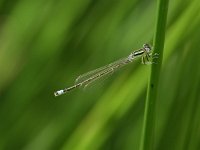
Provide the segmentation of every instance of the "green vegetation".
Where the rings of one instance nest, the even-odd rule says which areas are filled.
[[[154,150],[155,148],[155,143],[154,145],[155,139],[155,128],[156,108],[156,103],[158,91],[158,87],[160,75],[162,61],[163,53],[165,38],[165,30],[167,21],[168,5],[169,1],[167,0],[158,0],[157,17],[155,34],[154,43],[154,49],[152,59],[153,57],[153,62],[151,63],[156,63],[151,66],[150,79],[148,86],[147,96],[145,104],[144,122],[140,149],[143,150]]]
[[[53,91],[72,85],[77,76],[88,71],[109,63],[115,60],[128,55],[131,51],[141,47],[145,43],[152,43],[155,30],[156,18],[156,1],[146,1],[133,0],[113,1],[99,0],[95,1],[85,0],[61,0],[57,1],[51,0],[19,0],[14,2],[2,0],[0,4],[0,150],[103,150],[139,150],[143,125],[144,110],[150,66],[140,64],[140,59],[114,74],[110,78],[84,90],[80,89],[59,97],[54,98]],[[175,0],[169,2],[164,53],[157,93],[156,109],[155,150],[199,150],[200,128],[200,96],[199,92],[200,88],[200,48],[199,44],[200,34],[200,16],[199,12],[200,4],[198,0],[183,1]]]

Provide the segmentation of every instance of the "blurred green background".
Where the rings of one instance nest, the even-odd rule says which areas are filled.
[[[80,89],[58,97],[54,97],[53,92],[73,84],[77,76],[88,71],[102,66],[127,55],[133,50],[140,48],[144,42],[152,44],[155,29],[156,13],[156,1],[140,0],[33,0],[0,0],[0,150],[134,150],[139,150],[147,85],[150,65],[141,65],[140,60],[138,60],[104,80],[86,89]],[[200,0],[174,0],[170,2],[163,64],[158,94],[157,109],[155,150],[200,150],[200,144],[200,27]]]

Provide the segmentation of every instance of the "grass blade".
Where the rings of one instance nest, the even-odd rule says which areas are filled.
[[[154,149],[154,144],[155,124],[155,111],[157,94],[159,79],[160,72],[161,68],[163,51],[164,47],[165,35],[165,30],[167,18],[168,6],[168,0],[158,0],[158,4],[157,19],[155,36],[154,41],[154,53],[158,53],[159,54],[159,58],[160,59],[156,60],[157,65],[152,65],[150,75],[150,79],[148,87],[147,96],[145,107],[144,121],[143,128],[141,144],[140,150],[150,150]]]

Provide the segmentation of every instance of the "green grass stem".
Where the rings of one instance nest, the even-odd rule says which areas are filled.
[[[154,149],[155,131],[155,117],[156,111],[155,113],[156,107],[156,103],[159,79],[162,62],[163,53],[165,37],[165,31],[167,19],[168,5],[168,1],[170,0],[158,0],[157,14],[157,18],[155,34],[154,43],[154,52],[152,53],[158,53],[160,57],[156,60],[154,60],[156,64],[151,66],[150,77],[149,83],[148,85],[147,96],[145,106],[144,120],[143,127],[142,138],[141,143],[140,150],[152,150]]]

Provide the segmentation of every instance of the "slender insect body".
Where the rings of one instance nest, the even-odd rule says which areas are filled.
[[[64,89],[64,92],[68,92],[78,87],[82,86],[82,83],[77,83],[79,84],[76,84],[68,88]]]
[[[91,71],[80,76],[76,79],[76,84],[73,85],[73,86],[66,88],[62,90],[57,91],[53,94],[56,96],[58,96],[70,91],[77,88],[78,87],[84,86],[85,87],[97,80],[109,74],[111,74],[117,70],[118,69],[132,62],[135,58],[140,57],[142,57],[142,63],[144,64],[148,64],[144,61],[146,60],[147,62],[151,61],[150,57],[151,53],[151,49],[150,45],[144,43],[143,48],[133,51],[129,56],[114,62],[108,65],[97,69],[93,71]]]
[[[134,57],[138,56],[142,56],[140,55],[144,54],[144,50],[137,50],[139,51],[134,51],[133,54]]]

